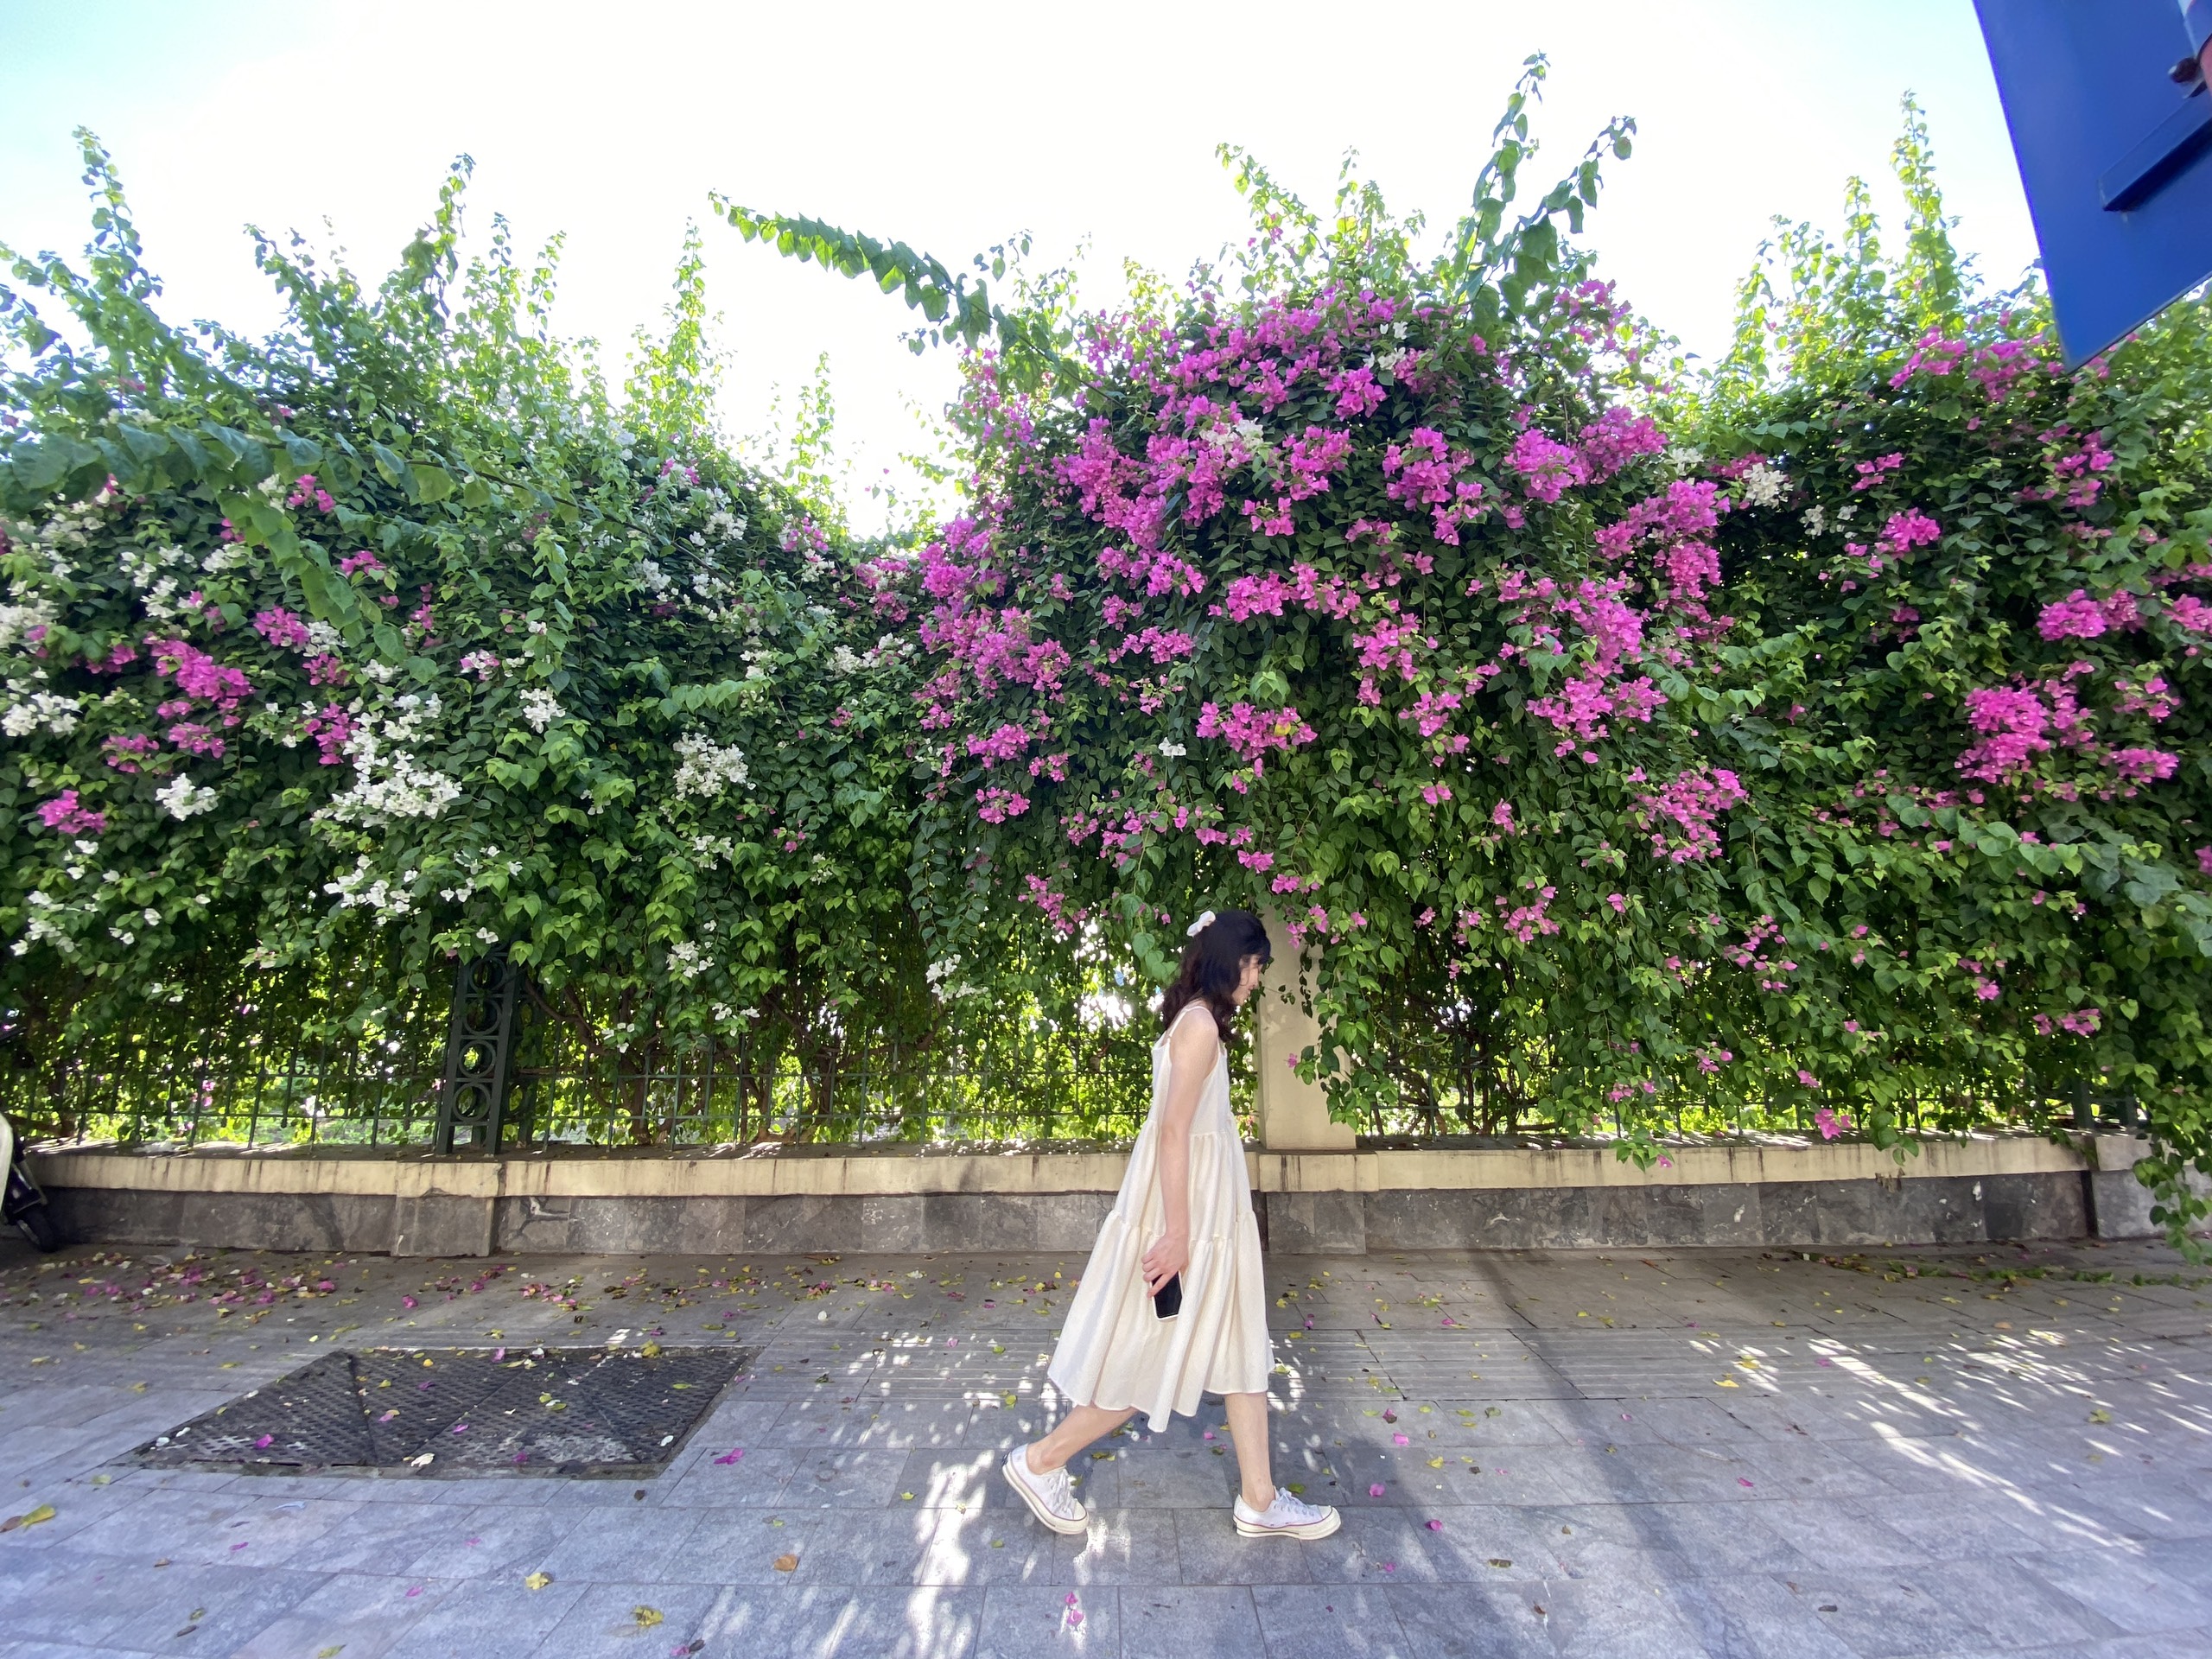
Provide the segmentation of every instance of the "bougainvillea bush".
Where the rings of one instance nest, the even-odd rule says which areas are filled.
[[[1661,1126],[1787,1120],[1895,1144],[1906,1127],[2051,1118],[2077,1091],[2139,1096],[2168,1147],[2200,1148],[2212,917],[2201,649],[2212,620],[2204,415],[2212,385],[2204,306],[2192,302],[2077,375],[2063,367],[2035,296],[1981,294],[1952,251],[1916,115],[1897,151],[1910,211],[1904,257],[1885,258],[1860,191],[1841,247],[1796,229],[1746,295],[1738,351],[1711,377],[1660,364],[1648,334],[1557,226],[1596,198],[1596,153],[1529,214],[1508,218],[1526,127],[1516,100],[1470,213],[1433,257],[1359,186],[1316,215],[1240,161],[1256,234],[1227,264],[1115,315],[1066,315],[1052,361],[1012,349],[1043,331],[1002,328],[972,355],[958,420],[972,447],[971,505],[923,551],[925,797],[916,896],[938,928],[1037,925],[1073,939],[1104,930],[1157,976],[1200,906],[1273,906],[1313,969],[1312,1001],[1341,1051],[1306,1055],[1344,1119],[1412,1103],[1437,1124],[1485,1128],[1534,1110],[1565,1128],[1617,1122],[1639,1156]],[[893,287],[900,260],[827,227],[735,211],[741,230]]]
[[[1950,246],[1923,127],[1910,114],[1895,159],[1910,210],[1903,257],[1885,258],[1863,191],[1854,188],[1842,245],[1790,226],[1745,292],[1734,353],[1675,415],[1736,498],[1716,537],[1732,607],[1743,620],[1716,661],[1716,685],[1754,702],[1730,741],[1758,815],[1735,845],[1742,905],[1726,938],[1740,958],[1733,1017],[1712,1004],[1717,1026],[1806,1056],[1807,1090],[1879,1131],[1899,1098],[1991,1100],[2033,1120],[2044,1103],[2113,1095],[2139,1100],[2161,1153],[2145,1170],[2179,1219],[2181,1163],[2208,1159],[2212,965],[2212,310],[2202,296],[2180,304],[2105,356],[2068,372],[2038,293],[1981,294]]]
[[[931,1002],[904,893],[909,765],[895,731],[911,728],[905,665],[914,649],[871,604],[874,569],[802,501],[729,462],[712,437],[696,245],[685,257],[666,340],[641,342],[619,409],[591,364],[542,332],[552,272],[517,266],[502,229],[472,269],[459,269],[460,170],[432,223],[380,290],[265,239],[259,259],[290,302],[288,325],[266,343],[165,325],[112,174],[87,141],[99,231],[87,270],[19,257],[1,297],[17,349],[0,435],[5,745],[0,747],[0,989],[23,1042],[41,1054],[165,1008],[170,1030],[240,1033],[242,1016],[381,1030],[404,1001],[438,1040],[453,964],[502,948],[529,971],[540,1009],[590,1052],[650,1070],[671,1043],[767,1029],[816,1061]],[[39,317],[42,293],[66,303],[67,339]]]

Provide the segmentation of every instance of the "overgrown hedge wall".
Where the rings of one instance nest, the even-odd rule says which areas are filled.
[[[1841,243],[1789,228],[1745,290],[1737,349],[1709,374],[1684,369],[1572,243],[1621,125],[1528,212],[1515,207],[1534,77],[1510,104],[1469,213],[1433,256],[1357,181],[1316,214],[1233,152],[1254,238],[1181,287],[1141,278],[1125,312],[1084,313],[1052,279],[1012,288],[824,225],[719,204],[741,232],[899,291],[964,346],[962,512],[919,535],[852,538],[835,505],[733,463],[711,430],[696,261],[621,398],[542,327],[551,278],[493,251],[459,270],[458,184],[377,293],[264,241],[294,319],[263,344],[161,324],[112,175],[92,152],[101,213],[89,273],[17,257],[0,503],[8,522],[0,915],[25,1040],[54,1042],[171,998],[207,1020],[256,984],[373,950],[418,985],[496,944],[531,963],[547,1006],[589,1041],[624,1049],[741,1035],[815,1058],[1128,1018],[1202,906],[1277,906],[1315,967],[1314,1003],[1356,1065],[1306,1056],[1347,1118],[1414,1106],[1437,1127],[1618,1123],[1642,1157],[1661,1128],[1794,1118],[1891,1142],[1909,1122],[2044,1122],[2080,1087],[2139,1095],[2173,1159],[2207,1157],[2211,840],[2202,648],[2212,628],[2207,309],[2192,301],[2077,374],[2058,361],[2035,292],[1986,293],[1955,256],[1916,118],[1897,151],[1910,210],[1901,257],[1885,256],[1860,192]],[[70,341],[50,334],[29,303],[44,289],[73,310]]]

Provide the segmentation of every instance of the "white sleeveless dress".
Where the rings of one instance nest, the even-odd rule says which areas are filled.
[[[1266,1390],[1271,1363],[1260,1241],[1241,1140],[1231,1109],[1226,1052],[1219,1054],[1195,1109],[1190,1138],[1190,1261],[1183,1271],[1181,1311],[1173,1319],[1158,1319],[1144,1278],[1141,1258],[1165,1231],[1165,1209],[1158,1179],[1158,1144],[1171,1075],[1167,1032],[1154,1046],[1152,1102],[1114,1206],[1103,1224],[1068,1313],[1046,1376],[1068,1402],[1141,1412],[1154,1433],[1166,1428],[1170,1414],[1195,1414],[1203,1393],[1255,1393]],[[1177,1020],[1212,1017],[1203,1003],[1192,1003]]]

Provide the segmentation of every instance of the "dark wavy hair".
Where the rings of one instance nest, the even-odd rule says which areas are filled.
[[[1203,1001],[1212,1014],[1222,1039],[1227,1042],[1236,1008],[1232,996],[1241,977],[1243,957],[1258,956],[1263,969],[1271,959],[1271,947],[1262,918],[1248,910],[1229,910],[1217,913],[1213,921],[1198,931],[1185,947],[1177,975],[1165,993],[1160,1013],[1162,1031],[1169,1028],[1191,1001]]]

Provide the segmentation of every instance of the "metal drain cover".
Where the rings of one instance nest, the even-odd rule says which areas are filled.
[[[507,1358],[508,1351],[381,1349],[332,1352],[137,1448],[130,1460],[147,1465],[221,1467],[248,1472],[369,1472],[430,1476],[510,1474],[618,1477],[652,1474],[668,1462],[753,1355],[751,1349],[537,1349]]]

